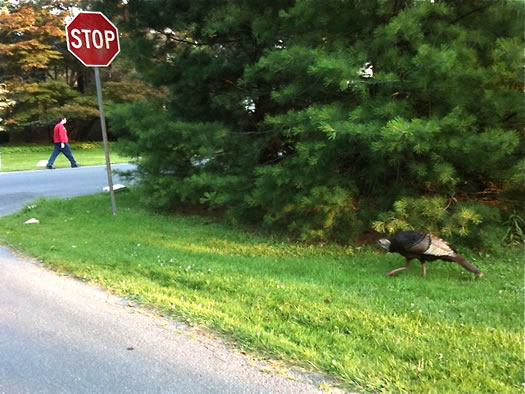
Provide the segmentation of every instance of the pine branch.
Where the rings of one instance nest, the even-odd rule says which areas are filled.
[[[475,13],[483,10],[490,7],[490,5],[486,5],[488,6],[483,6],[473,10],[459,17],[453,21],[452,21],[448,24],[450,25],[454,24],[467,17]]]
[[[517,112],[513,112],[511,113],[503,119],[502,118],[502,123],[505,123],[514,117],[518,114]]]

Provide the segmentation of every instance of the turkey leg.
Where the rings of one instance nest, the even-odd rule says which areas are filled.
[[[395,269],[394,270],[389,272],[385,275],[390,276],[391,276],[396,274],[409,268],[410,263],[408,260],[405,265],[405,266]]]

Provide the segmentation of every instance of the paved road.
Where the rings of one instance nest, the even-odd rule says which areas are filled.
[[[233,351],[212,335],[207,335],[129,304],[126,300],[109,295],[103,290],[48,270],[39,263],[0,246],[0,393],[277,393],[317,393],[321,377],[289,371],[287,376],[268,371],[268,365],[250,359]],[[69,197],[79,194],[97,192],[106,184],[106,173],[103,167],[8,173],[0,173],[0,216],[15,211],[25,203],[41,195]]]
[[[94,166],[48,170],[23,171],[15,172],[0,172],[0,216],[15,212],[22,208],[26,202],[27,203],[39,197],[61,197],[66,198],[86,194],[91,194],[101,192],[102,188],[108,185],[107,178],[106,165]],[[111,169],[124,171],[135,168],[130,164],[113,164]],[[113,182],[117,183],[121,181],[118,176],[113,176]]]

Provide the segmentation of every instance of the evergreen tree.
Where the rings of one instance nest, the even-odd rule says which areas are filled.
[[[127,35],[122,53],[134,59],[137,68],[146,80],[171,92],[165,101],[124,105],[111,113],[111,127],[121,133],[126,153],[143,157],[139,167],[149,200],[162,209],[178,207],[180,201],[227,209],[231,217],[284,228],[306,238],[338,237],[345,240],[375,223],[376,230],[391,231],[414,226],[432,228],[434,233],[466,235],[471,229],[498,219],[498,209],[486,208],[487,195],[495,207],[504,207],[501,191],[519,187],[519,175],[523,168],[523,42],[523,9],[519,2],[488,1],[321,1],[317,0],[277,1],[128,1],[90,2],[104,9]],[[358,75],[365,62],[373,63],[373,75]]]

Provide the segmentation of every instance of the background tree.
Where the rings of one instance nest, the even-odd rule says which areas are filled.
[[[30,1],[25,0],[16,4],[6,3],[0,13],[0,81],[2,88],[0,92],[0,127],[10,132],[13,139],[27,142],[50,141],[53,123],[60,114],[65,114],[70,120],[68,128],[73,139],[84,140],[95,137],[99,139],[100,133],[92,133],[93,129],[98,130],[98,110],[92,69],[86,67],[66,51],[65,25],[68,18],[72,18],[77,1],[60,1],[56,0]],[[149,94],[155,94],[146,85],[133,76],[133,67],[123,61],[118,60],[110,67],[101,71],[104,82],[104,94],[107,98],[106,104],[143,99]]]
[[[125,152],[142,157],[139,168],[148,201],[165,210],[185,202],[226,210],[231,218],[289,230],[305,238],[323,239],[333,237],[345,240],[371,226],[385,233],[416,226],[438,234],[464,236],[477,241],[487,228],[501,220],[500,213],[520,206],[502,193],[522,186],[516,182],[523,167],[523,83],[522,78],[523,10],[518,2],[390,1],[296,1],[224,2],[207,0],[154,2],[133,0],[92,2],[94,8],[103,8],[129,37],[123,48],[147,81],[171,91],[166,101],[123,105],[111,113],[112,127],[122,135]],[[362,79],[357,75],[366,60],[374,63],[374,78]]]
[[[3,123],[8,131],[15,132],[28,142],[39,139],[38,134],[43,132],[43,138],[48,137],[49,127],[60,113],[67,109],[70,117],[83,119],[97,116],[96,103],[91,99],[82,97],[67,80],[68,71],[64,59],[65,38],[64,21],[69,12],[70,7],[69,2],[55,1],[23,1],[3,7],[0,17],[0,51],[3,55],[0,62],[0,76],[5,87],[5,95],[13,105],[5,108]]]

